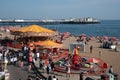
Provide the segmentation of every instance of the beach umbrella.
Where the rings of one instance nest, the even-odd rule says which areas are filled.
[[[110,40],[114,41],[118,41],[120,40],[116,37],[110,37]]]
[[[105,40],[108,40],[109,39],[108,36],[103,36],[104,41]]]

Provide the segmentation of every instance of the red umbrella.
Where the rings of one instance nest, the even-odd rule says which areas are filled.
[[[103,36],[104,41],[105,40],[108,40],[108,36]]]
[[[109,38],[113,41],[118,41],[120,40],[116,37],[111,37]]]

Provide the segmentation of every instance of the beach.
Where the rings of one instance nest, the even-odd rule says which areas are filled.
[[[118,80],[120,79],[120,70],[119,72],[120,66],[119,62],[120,60],[120,52],[115,52],[114,50],[110,49],[99,48],[100,46],[100,44],[97,39],[92,39],[94,40],[90,40],[85,46],[85,52],[84,53],[80,53],[80,56],[83,57],[93,57],[100,58],[105,62],[108,63],[108,66],[112,65],[113,67],[113,69],[114,73],[118,74]],[[72,37],[68,38],[64,41],[65,44],[63,45],[66,45],[65,48],[68,48],[69,46],[68,47],[69,43],[76,42],[76,39],[78,38]],[[93,47],[93,51],[94,52],[90,53],[90,49],[89,48],[91,44]],[[117,49],[120,49],[120,45],[117,45]],[[99,51],[101,51],[101,57],[99,55]],[[108,68],[107,71],[108,73]]]
[[[115,50],[103,48],[100,48],[100,44],[102,44],[97,40],[99,39],[94,38],[96,37],[93,38],[88,42],[85,44],[85,52],[82,52],[78,54],[82,57],[86,57],[91,58],[93,57],[102,59],[102,60],[108,64],[109,65],[107,66],[111,66],[112,64],[114,73],[118,74],[118,80],[120,79],[120,74],[119,76],[120,72],[119,70],[120,68],[120,63],[119,65],[120,57],[119,59],[120,53],[120,52],[116,52]],[[63,42],[63,49],[69,49],[70,42],[71,43],[75,43],[73,42],[80,43],[76,41],[80,38],[77,36],[71,35],[73,36],[69,36],[66,38],[64,38],[62,42]],[[67,78],[63,75],[65,74],[63,73],[56,72],[56,74],[59,74],[55,76],[60,80],[63,79],[63,80]],[[71,76],[69,80],[73,80],[74,79],[78,80],[79,78],[79,74],[71,74]],[[91,44],[93,46],[93,50],[91,54],[90,52],[90,48]],[[11,35],[8,33],[4,35],[8,35],[6,36],[11,37],[13,38],[13,35]],[[118,44],[117,46],[116,44],[117,49],[120,50],[120,44]],[[42,74],[45,75],[47,78],[47,74],[45,73]],[[109,68],[109,67],[108,68],[106,71],[107,73]],[[101,52],[101,55],[98,53]]]

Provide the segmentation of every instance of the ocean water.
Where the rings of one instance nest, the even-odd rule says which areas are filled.
[[[88,36],[106,36],[104,35],[111,37],[118,37],[120,40],[120,20],[102,20],[100,24],[61,24],[47,25],[42,25],[38,23],[0,23],[0,26],[17,26],[15,25],[21,26],[25,26],[29,25],[34,24],[40,25],[47,28],[57,30],[60,32],[70,32],[72,34],[79,36],[79,35],[84,33],[85,34]]]
[[[105,36],[105,35],[110,37],[114,37],[112,36],[120,38],[120,20],[104,20],[99,24],[67,24],[53,25],[42,25],[50,29],[55,29],[59,31],[60,32],[69,32],[75,35],[79,36],[79,35],[84,33],[85,34],[89,36]]]

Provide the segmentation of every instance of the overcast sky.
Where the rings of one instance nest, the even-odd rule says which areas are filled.
[[[78,18],[91,17],[101,19],[120,19],[120,0],[0,0],[0,19],[55,19],[72,18]]]

